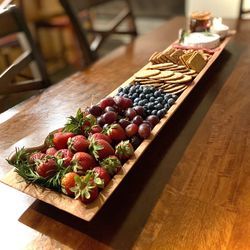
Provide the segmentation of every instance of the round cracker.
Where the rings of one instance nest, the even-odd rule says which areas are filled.
[[[192,80],[192,77],[188,75],[182,75],[184,76],[180,79],[174,80],[166,80],[167,83],[171,83],[178,84],[189,82]]]
[[[146,78],[151,76],[158,75],[160,72],[160,70],[142,70],[138,72],[134,75],[136,78]]]
[[[150,77],[150,79],[156,79],[167,78],[175,74],[174,73],[173,71],[161,71],[160,74],[153,76]]]
[[[151,65],[147,68],[149,69],[159,69],[163,67],[168,67],[173,65],[175,64],[168,62],[170,63],[163,63]]]
[[[164,81],[177,80],[183,78],[184,76],[182,73],[178,72],[174,72],[174,74],[168,78],[165,78]]]

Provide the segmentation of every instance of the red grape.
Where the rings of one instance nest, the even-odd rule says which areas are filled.
[[[146,119],[149,123],[150,121],[150,123],[152,126],[153,128],[158,122],[159,124],[159,120],[158,116],[154,115],[151,115],[146,118]]]
[[[109,124],[111,124],[116,121],[117,117],[117,113],[112,111],[109,111],[107,112],[102,115],[104,122],[104,123]]]
[[[126,118],[127,117],[131,120],[137,115],[136,111],[132,108],[128,108],[126,111],[125,116],[126,114]]]
[[[130,123],[130,121],[126,120],[128,119],[121,118],[119,121],[119,123],[123,128],[124,130]]]
[[[145,111],[143,107],[141,106],[137,106],[133,107],[137,114],[141,116],[144,116]]]
[[[138,129],[138,133],[141,138],[145,139],[149,137],[151,132],[151,129],[149,125],[145,123],[142,123],[139,127]]]
[[[143,118],[139,115],[137,115],[133,118],[132,122],[139,126],[143,121]]]
[[[92,105],[88,110],[88,112],[96,117],[100,116],[101,115],[103,110],[102,109],[102,108],[97,105]]]
[[[112,98],[114,97],[105,97],[107,98],[102,99],[99,104],[99,105],[103,110],[108,106],[113,106],[115,103],[114,99]]]
[[[128,137],[131,137],[137,134],[138,130],[138,126],[134,123],[130,124],[125,128],[126,134]]]

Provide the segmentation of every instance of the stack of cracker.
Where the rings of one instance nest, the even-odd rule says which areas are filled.
[[[196,71],[196,72],[200,72],[204,67],[209,59],[211,55],[208,54],[201,50],[200,51],[188,50],[178,49],[170,47],[161,52],[157,52],[153,53],[149,60],[152,64],[171,63],[175,64],[176,65],[181,65],[186,66],[187,69],[192,69]]]
[[[190,83],[192,80],[192,76],[180,72],[168,70],[165,68],[167,64],[158,64],[156,69],[156,65],[152,65],[147,68],[149,69],[142,70],[138,72],[134,75],[134,78],[133,83],[135,84],[139,84],[143,85],[152,86],[163,90],[164,92],[174,94],[178,94],[182,92],[188,87],[187,83]]]

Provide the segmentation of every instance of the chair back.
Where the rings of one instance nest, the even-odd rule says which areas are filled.
[[[73,27],[75,34],[79,41],[79,45],[82,51],[83,59],[85,62],[85,64],[89,64],[93,62],[97,57],[97,51],[106,39],[112,34],[118,34],[123,35],[125,34],[135,36],[137,35],[137,32],[134,18],[129,0],[124,0],[125,6],[115,17],[110,20],[108,25],[103,29],[97,29],[92,25],[89,29],[84,28],[78,14],[80,11],[87,10],[87,11],[91,8],[111,1],[113,0],[60,0],[61,4],[69,18]],[[117,28],[128,18],[130,19],[129,28],[126,30],[121,31]],[[88,40],[88,35],[90,32],[95,38],[91,41]]]
[[[24,51],[19,57],[0,74],[0,94],[8,94],[32,90],[44,88],[49,86],[50,82],[45,66],[40,53],[37,49],[23,15],[19,8],[13,5],[10,5],[5,8],[0,9],[0,38],[3,38],[9,35],[16,34],[21,46]],[[30,79],[22,81],[15,81],[15,77],[19,75],[29,65],[35,79]]]

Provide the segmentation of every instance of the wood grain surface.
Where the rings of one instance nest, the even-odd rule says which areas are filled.
[[[4,249],[250,249],[249,235],[250,231],[250,176],[249,155],[250,137],[249,133],[250,121],[249,75],[250,61],[250,22],[245,20],[237,23],[233,21],[229,22],[231,28],[238,27],[237,34],[230,42],[216,62],[155,139],[102,209],[89,224],[71,215],[19,192],[0,183],[1,211],[1,243]],[[0,159],[0,176],[5,175],[10,169],[5,160],[16,146],[27,145],[34,146],[40,144],[48,133],[65,122],[65,118],[75,112],[79,106],[85,106],[97,101],[109,93],[145,64],[150,55],[155,51],[159,51],[168,46],[176,37],[176,31],[185,25],[185,18],[176,18],[167,22],[153,32],[139,38],[126,47],[122,47],[98,62],[84,72],[80,72],[50,88],[39,95],[16,107],[0,115],[1,148]]]

